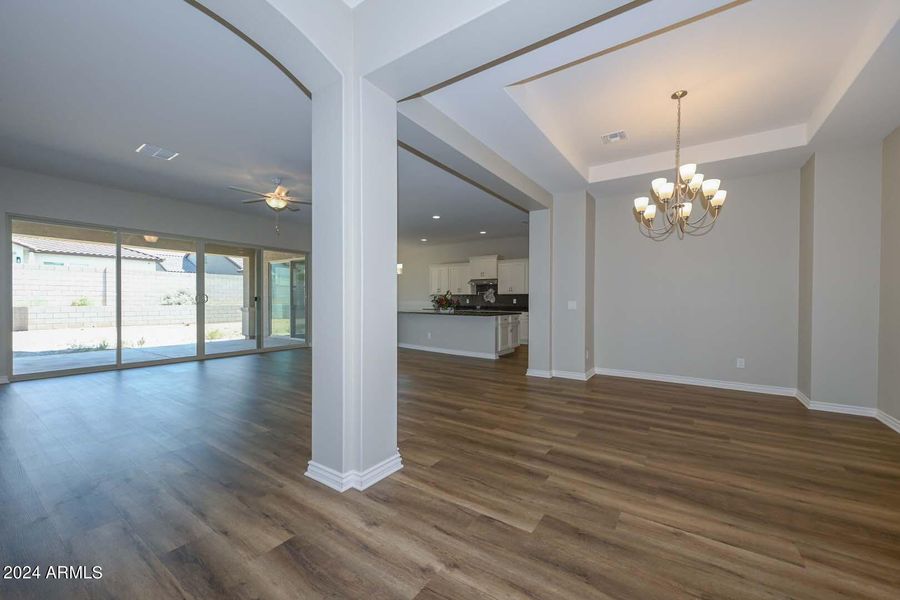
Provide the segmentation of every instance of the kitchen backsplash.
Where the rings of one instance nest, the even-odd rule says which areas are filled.
[[[496,302],[492,303],[484,301],[483,295],[479,294],[462,294],[460,295],[453,295],[453,298],[459,301],[460,308],[482,308],[519,310],[528,311],[528,294],[495,294]]]

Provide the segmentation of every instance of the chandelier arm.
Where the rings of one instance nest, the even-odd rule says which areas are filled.
[[[710,232],[715,225],[715,221],[712,221],[706,226],[702,228],[698,228],[693,231],[687,233],[694,237],[698,237],[706,234]]]
[[[707,221],[707,222],[692,226],[690,231],[693,232],[697,231],[702,232],[701,234],[706,232],[712,228],[716,222],[716,217],[713,217],[712,220]]]
[[[685,223],[687,226],[694,227],[702,226],[702,222],[706,220],[706,219],[710,214],[710,206],[708,202],[704,213],[698,218],[692,222],[688,221]]]
[[[660,241],[667,238],[671,234],[672,228],[666,228],[655,230],[645,224],[642,223],[638,225],[640,233],[651,240]]]

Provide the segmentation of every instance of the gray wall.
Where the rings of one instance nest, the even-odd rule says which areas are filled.
[[[900,228],[900,127],[884,140],[883,147],[881,234],[880,307],[878,373],[878,409],[896,419],[900,419],[900,327],[900,236],[898,232]]]
[[[301,251],[309,251],[311,247],[311,233],[309,225],[288,220],[281,221],[281,236],[275,236],[274,217],[260,215],[254,211],[229,210],[120,190],[82,182],[0,167],[0,209],[5,214],[0,223],[0,239],[9,240],[6,215],[16,215],[150,231],[154,232]],[[0,331],[8,331],[10,327],[10,281],[4,276],[0,282]],[[3,335],[0,344],[0,374],[4,375],[9,358],[8,338]],[[11,264],[11,246],[5,242],[0,245],[0,262],[5,265]]]
[[[801,170],[800,221],[799,226],[800,243],[799,248],[799,289],[797,390],[808,398],[811,394],[812,313],[813,250],[814,244],[813,234],[815,183],[815,156],[811,156]]]
[[[519,237],[487,239],[450,244],[410,243],[400,243],[398,247],[398,262],[403,264],[403,274],[398,277],[398,303],[400,309],[415,309],[431,306],[429,299],[430,291],[428,265],[435,264],[467,262],[470,256],[497,254],[503,259],[529,258],[529,243],[527,234]]]
[[[594,310],[589,302],[593,297],[587,286],[593,287],[593,269],[587,252],[593,245],[594,232],[591,219],[595,211],[595,199],[584,191],[579,192],[554,194],[554,202],[552,212],[552,281],[554,298],[551,309],[552,319],[551,347],[552,351],[552,369],[555,374],[584,377],[593,365],[586,366],[586,360],[591,357],[593,344],[587,340],[593,335],[586,315]]]
[[[877,403],[878,321],[881,221],[881,178],[882,144],[819,150],[815,157],[814,210],[812,304],[811,400],[818,403],[849,405],[874,409]]]
[[[659,244],[639,235],[632,213],[632,197],[597,197],[596,240],[595,344],[596,366],[602,368],[796,388],[797,362],[800,176],[799,169],[722,181],[729,197],[715,229],[703,237],[671,238]],[[735,368],[737,357],[745,358],[746,369]]]

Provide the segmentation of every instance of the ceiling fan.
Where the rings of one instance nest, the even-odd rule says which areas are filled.
[[[286,209],[295,212],[300,211],[299,207],[290,206],[293,204],[305,204],[310,205],[312,201],[306,200],[300,200],[290,196],[289,190],[285,187],[281,185],[281,180],[277,178],[272,181],[276,186],[274,191],[265,193],[234,186],[229,186],[229,189],[253,195],[242,203],[247,204],[265,202],[267,206],[277,213]]]

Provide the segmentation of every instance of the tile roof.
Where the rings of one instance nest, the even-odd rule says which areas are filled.
[[[29,235],[13,234],[12,241],[35,252],[80,255],[116,258],[116,245],[112,243],[85,242]],[[152,260],[157,261],[161,259],[157,255],[122,246],[122,259]]]

